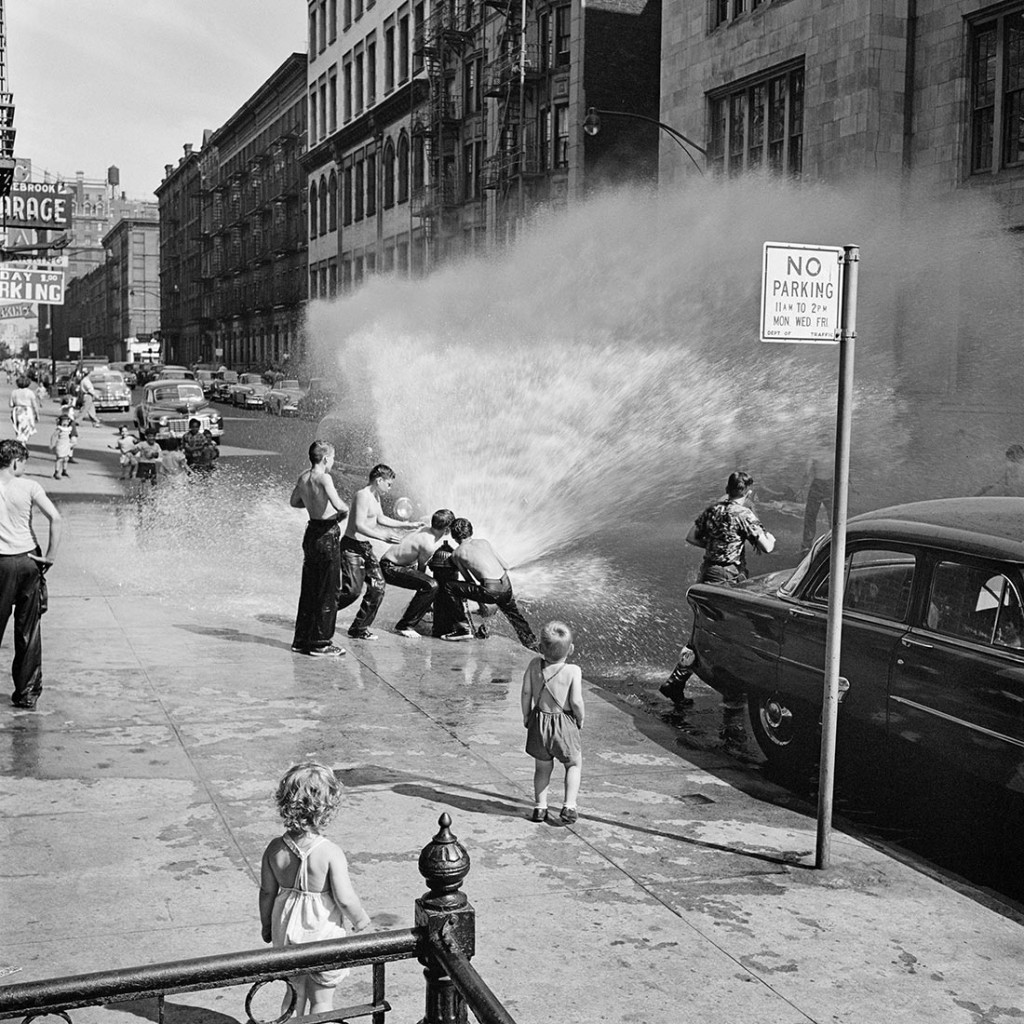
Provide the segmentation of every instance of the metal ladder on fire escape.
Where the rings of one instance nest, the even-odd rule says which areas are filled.
[[[15,141],[14,115],[15,111],[13,94],[9,91],[5,0],[0,0],[0,197],[10,193],[14,175],[15,163],[14,145]]]

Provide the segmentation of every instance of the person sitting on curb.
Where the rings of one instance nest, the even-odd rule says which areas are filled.
[[[447,591],[463,610],[463,621],[451,632],[441,638],[447,641],[470,640],[474,636],[469,624],[469,613],[465,605],[466,600],[474,600],[483,605],[496,605],[510,622],[523,646],[536,650],[537,640],[529,624],[518,608],[508,574],[508,565],[485,539],[473,537],[473,524],[466,518],[456,518],[451,526],[451,535],[458,545],[451,557],[451,563],[468,578],[469,582],[456,580],[446,583]]]

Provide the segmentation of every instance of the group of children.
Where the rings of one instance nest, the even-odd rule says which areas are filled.
[[[368,929],[372,923],[353,887],[343,850],[320,834],[341,803],[341,786],[330,767],[311,761],[291,767],[277,786],[276,801],[286,832],[270,842],[262,856],[259,902],[263,941],[282,947],[343,937],[347,918],[354,933]],[[538,823],[548,821],[548,793],[555,759],[565,766],[564,798],[559,817],[563,825],[576,823],[582,761],[580,732],[584,719],[581,668],[566,661],[573,651],[572,632],[563,622],[553,621],[544,625],[539,642],[540,656],[532,660],[525,671],[521,691],[522,722],[527,731],[526,752],[534,758],[534,807],[529,820]],[[332,1010],[334,990],[347,972],[346,968],[316,971],[289,979],[291,990],[283,999],[282,1016],[326,1013]]]

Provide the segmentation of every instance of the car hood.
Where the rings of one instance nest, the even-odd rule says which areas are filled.
[[[750,578],[732,585],[727,589],[734,590],[742,590],[753,594],[762,595],[775,594],[783,584],[793,573],[793,567]],[[712,586],[716,589],[722,589],[720,585],[706,584],[708,586]]]

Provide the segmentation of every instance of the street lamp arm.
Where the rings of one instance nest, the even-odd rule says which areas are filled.
[[[707,150],[702,147],[673,127],[659,120],[637,113],[632,112],[607,110],[591,107],[588,111],[587,119],[589,120],[595,115],[600,115],[627,118],[639,120],[655,125],[666,132],[686,154],[699,172],[703,175],[703,171],[694,158],[688,147],[697,150],[707,159]],[[596,134],[596,129],[589,134]]]

